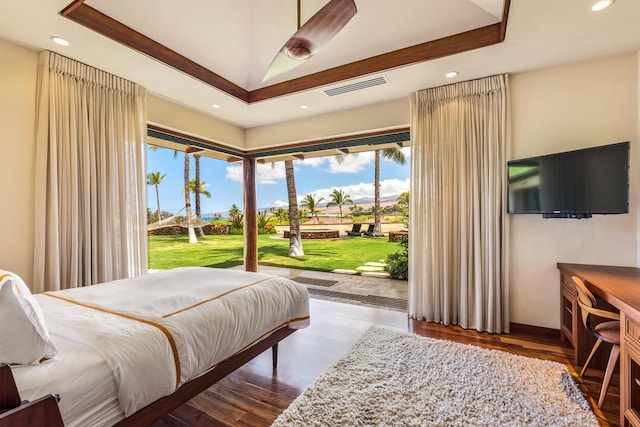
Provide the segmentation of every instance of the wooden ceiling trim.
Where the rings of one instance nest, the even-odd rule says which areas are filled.
[[[149,136],[170,141],[190,147],[199,148],[220,152],[228,155],[227,161],[232,162],[247,158],[254,158],[259,159],[274,156],[281,157],[287,155],[300,159],[305,157],[301,150],[312,151],[313,146],[325,146],[329,144],[349,143],[365,141],[370,138],[383,137],[387,135],[397,135],[410,132],[410,128],[406,127],[370,132],[366,132],[345,136],[320,139],[290,144],[284,144],[273,147],[267,147],[259,149],[245,150],[229,147],[219,143],[154,124],[147,123],[147,132]],[[347,155],[350,151],[349,147],[331,147]],[[368,145],[364,142],[359,145]],[[285,150],[287,153],[278,153]],[[274,155],[274,151],[279,152]]]
[[[510,4],[510,0],[505,0],[502,21],[498,23],[372,57],[273,85],[251,91],[245,89],[112,18],[84,4],[84,0],[75,0],[59,13],[69,19],[130,48],[155,59],[233,97],[248,103],[258,102],[358,77],[485,47],[504,41]]]
[[[503,9],[502,19],[500,23],[500,35],[501,41],[504,41],[506,36],[506,31],[507,27],[508,17],[510,5],[511,0],[504,0]]]
[[[254,90],[249,93],[249,102],[252,103],[266,100],[354,78],[416,63],[427,61],[500,43],[500,24],[498,23],[469,31],[372,57],[277,84]]]
[[[78,7],[83,4],[85,0],[75,0],[66,7],[60,12],[61,15],[66,17],[68,15],[72,12]]]
[[[63,16],[100,34],[132,49],[155,59],[200,81],[242,101],[248,102],[249,96],[247,90],[222,77],[189,59],[93,8],[83,3],[74,2],[62,11]]]
[[[247,156],[255,157],[268,156],[275,151],[297,152],[311,147],[332,144],[345,143],[358,140],[358,141],[388,135],[393,135],[405,133],[410,133],[410,127],[403,127],[371,132],[365,132],[346,136],[334,137],[319,139],[297,143],[289,144],[282,144],[282,145],[250,150],[246,152]],[[333,147],[341,151],[345,148],[339,147]],[[350,151],[347,147],[344,154],[348,154]]]
[[[230,147],[217,142],[191,135],[151,123],[147,123],[147,135],[185,145],[188,147],[192,145],[199,148],[209,150],[221,152],[227,154],[231,157],[235,158],[236,157],[242,158],[246,157],[247,151]]]

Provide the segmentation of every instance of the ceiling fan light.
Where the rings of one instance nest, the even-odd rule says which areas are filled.
[[[297,46],[295,47],[291,47],[287,48],[286,53],[287,57],[294,60],[301,61],[305,60],[312,56],[311,51],[303,46]]]
[[[287,57],[291,59],[299,61],[303,61],[309,58],[314,54],[311,43],[309,40],[302,38],[296,37],[289,40],[285,47],[285,52]]]
[[[610,6],[614,3],[614,0],[598,0],[591,6],[591,10],[594,11],[599,11],[604,9]]]

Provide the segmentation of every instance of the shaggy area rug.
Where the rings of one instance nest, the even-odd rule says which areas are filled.
[[[453,342],[422,337],[412,334],[371,326],[360,338],[340,361],[324,373],[276,419],[272,426],[467,426],[471,425],[494,426],[498,425],[521,426],[598,426],[597,421],[588,404],[565,366],[561,364]]]

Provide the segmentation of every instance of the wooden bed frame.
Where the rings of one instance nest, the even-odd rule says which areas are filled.
[[[218,381],[271,347],[273,359],[273,369],[277,368],[278,343],[297,330],[285,326],[252,346],[221,363],[210,371],[186,383],[173,393],[150,404],[137,412],[117,423],[116,426],[133,426],[148,425],[168,414]],[[54,395],[45,396],[32,402],[22,402],[10,369],[7,365],[0,365],[0,427],[8,427],[20,425],[59,427],[63,425],[56,399]]]

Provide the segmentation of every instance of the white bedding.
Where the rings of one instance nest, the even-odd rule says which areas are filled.
[[[124,418],[124,414],[119,405],[116,385],[111,372],[105,361],[92,349],[57,336],[51,336],[52,341],[59,351],[55,359],[38,366],[28,365],[12,367],[12,371],[22,399],[31,401],[48,394],[56,393],[61,395],[59,405],[66,427],[83,426],[109,426]]]
[[[45,364],[44,375],[64,378],[66,374],[59,372],[53,365],[65,366],[76,357],[72,354],[79,347],[94,354],[86,357],[96,366],[106,367],[117,393],[120,410],[127,416],[161,397],[170,394],[179,386],[196,377],[281,327],[301,328],[308,325],[308,294],[305,287],[287,279],[243,271],[192,267],[183,268],[77,289],[73,289],[37,296],[52,337],[61,338],[65,351],[57,359]],[[27,378],[38,375],[30,373],[39,366],[15,369],[18,385],[22,393]],[[76,414],[70,414],[60,401],[64,422],[75,423]],[[85,385],[91,389],[93,381],[110,382],[103,379],[91,378]],[[68,388],[60,381],[56,386]],[[64,393],[51,389],[44,392]]]

